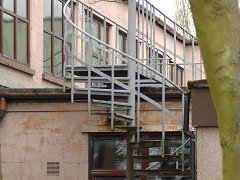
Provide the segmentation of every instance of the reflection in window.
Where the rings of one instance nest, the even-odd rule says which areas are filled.
[[[107,42],[107,39],[104,39],[104,33],[106,33],[105,38],[107,38],[108,30],[108,25],[104,30],[104,24],[102,20],[94,17],[93,19],[85,22],[86,23],[85,25],[86,31],[96,38],[104,42]],[[108,53],[104,51],[103,50],[96,41],[92,44],[93,45],[92,49],[93,55],[93,65],[108,64],[107,57],[108,57]],[[91,15],[89,13],[89,19],[91,19]],[[87,18],[86,19],[87,21]]]
[[[126,140],[116,139],[95,139],[93,143],[93,168],[96,169],[126,169]]]
[[[51,4],[52,4],[50,0],[44,0],[43,3],[44,4],[43,7],[44,7],[43,10],[43,16],[44,30],[47,31],[51,31]]]
[[[14,17],[10,16],[5,13],[3,15],[3,43],[2,41],[3,47],[3,54],[8,57],[13,58],[14,58]]]
[[[54,38],[54,71],[56,75],[61,76],[62,74],[62,40],[58,39],[59,38]]]
[[[62,7],[62,2],[61,2],[57,0],[55,0],[54,3],[54,33],[59,36],[62,36],[62,11],[63,5]]]
[[[3,8],[9,11],[14,12],[14,0],[3,0]]]
[[[64,20],[63,22],[62,12],[65,1],[59,0],[44,0],[43,16],[44,30],[44,41],[43,54],[43,58],[44,72],[46,73],[50,73],[55,76],[60,76],[60,78],[63,74],[62,70],[63,68],[63,63],[64,59],[63,54],[63,26]],[[68,14],[70,13],[70,8],[67,8]]]
[[[17,23],[17,58],[19,62],[24,63],[26,62],[27,56],[27,23],[24,22],[20,20],[18,20]]]
[[[44,72],[48,72],[51,73],[51,35],[50,35],[46,33],[44,33],[44,40],[43,49],[44,53],[43,56],[44,60],[43,63],[44,69],[43,67],[44,71]]]
[[[27,6],[28,0],[3,0],[2,3],[3,3],[2,16],[3,17],[2,24],[2,53],[4,56],[23,64],[27,64],[28,62],[28,23],[29,23],[27,15]]]
[[[17,2],[17,14],[22,17],[25,18],[27,17],[27,4],[26,0],[19,0],[15,1]]]
[[[118,50],[119,50],[124,53],[126,53],[127,45],[127,34],[120,31],[118,35]],[[121,55],[118,57],[118,62],[116,63],[121,64],[125,64],[126,62],[124,61],[125,57]]]

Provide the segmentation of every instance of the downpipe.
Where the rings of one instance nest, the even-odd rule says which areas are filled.
[[[6,101],[4,97],[1,97],[0,100],[0,119],[1,121],[4,117],[6,113]]]
[[[186,93],[184,96],[184,118],[183,131],[185,135],[186,136],[190,138],[190,178],[191,180],[195,180],[196,179],[196,175],[195,156],[195,136],[193,132],[189,131],[189,118],[190,100],[191,95],[190,93]]]

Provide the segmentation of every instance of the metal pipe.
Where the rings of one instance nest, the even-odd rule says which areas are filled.
[[[0,102],[0,119],[1,121],[4,117],[6,112],[6,105],[7,107],[6,102],[6,101],[4,97],[1,97]]]
[[[195,166],[195,135],[190,131],[189,130],[189,115],[190,99],[190,93],[186,93],[188,94],[185,94],[184,101],[185,106],[184,111],[184,118],[183,131],[186,136],[190,138],[190,178],[191,180],[195,180],[196,173]],[[184,164],[183,165],[184,167]]]
[[[136,58],[136,39],[135,41],[136,33],[136,0],[129,0],[128,5],[128,32],[127,36],[128,48],[128,55],[134,58]],[[129,116],[133,119],[131,123],[128,125],[133,126],[137,125],[136,124],[135,115],[135,74],[136,64],[135,62],[128,59],[128,70],[129,82],[129,86],[131,91],[129,96],[128,99],[128,103],[132,106],[129,110]],[[128,180],[134,180],[133,169],[133,162],[131,158],[132,154],[132,152],[130,148],[129,142],[134,140],[134,136],[129,135],[128,140],[127,155],[127,171],[126,176]]]

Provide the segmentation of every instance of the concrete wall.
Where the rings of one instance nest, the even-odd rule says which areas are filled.
[[[198,127],[200,128],[196,128],[196,132],[197,156],[197,180],[209,180],[207,179],[216,180],[221,180],[223,179],[222,172],[222,153],[220,145],[219,132],[218,128],[214,127],[208,127],[210,128],[204,127],[205,128]]]

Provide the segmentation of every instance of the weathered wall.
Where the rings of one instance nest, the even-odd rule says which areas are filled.
[[[16,103],[12,102],[7,104],[7,112],[4,118],[0,123],[1,153],[3,172],[3,180],[48,180],[61,179],[65,180],[79,179],[84,180],[88,179],[88,134],[83,132],[103,132],[110,131],[107,115],[96,115],[88,116],[87,105],[86,103],[78,103],[72,104],[68,102],[64,103],[35,103],[31,102],[25,103]],[[161,128],[160,124],[161,120],[161,113],[147,104],[142,103],[142,114],[141,112],[143,130],[152,131],[159,131]],[[59,176],[47,176],[47,162],[60,162],[60,167]],[[168,121],[167,130],[175,130],[179,128],[174,122]],[[170,102],[168,105],[175,109],[179,105]],[[97,108],[99,113],[99,108]]]
[[[210,128],[211,127],[207,128],[206,127],[202,128],[198,127],[200,128],[196,128],[197,142],[196,140],[197,148],[197,179],[200,180],[209,180],[207,179],[216,180],[222,180],[222,153],[220,145],[219,132],[218,128],[214,127]]]

